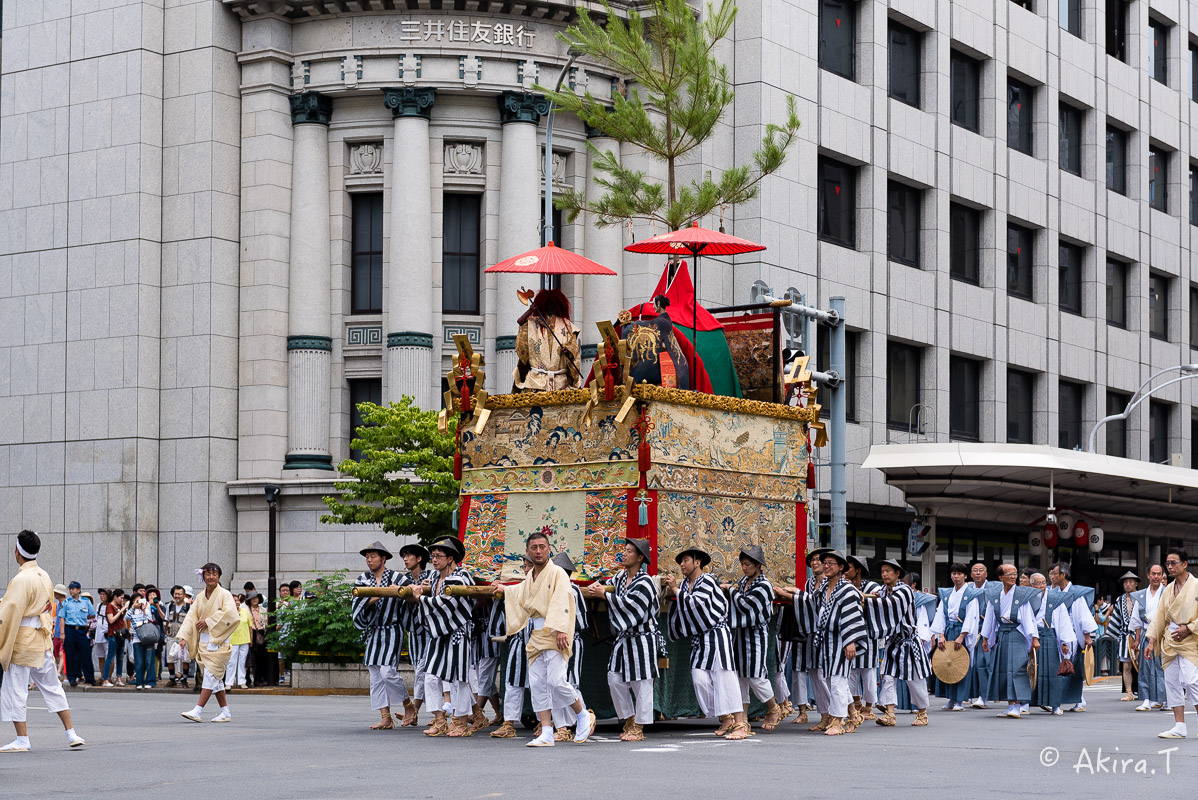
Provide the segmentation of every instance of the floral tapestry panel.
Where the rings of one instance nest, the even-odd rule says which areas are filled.
[[[653,462],[678,464],[745,473],[782,475],[805,478],[808,459],[807,441],[804,422],[660,402],[650,404],[653,429],[649,437]]]
[[[495,580],[505,563],[507,554],[506,539],[506,525],[508,498],[507,494],[485,494],[471,499],[467,520],[464,544],[466,553],[464,563],[466,569],[484,580]]]
[[[523,554],[528,535],[537,532],[544,532],[549,538],[552,554],[565,552],[576,562],[583,561],[586,517],[586,493],[579,491],[567,492],[526,493],[509,495],[506,528],[506,545],[508,553]]]
[[[624,540],[627,535],[627,492],[622,490],[586,492],[586,526],[584,542],[585,566],[584,578],[595,578],[609,575],[619,568],[624,546]]]
[[[648,474],[648,487],[652,489],[662,489],[695,493],[794,502],[803,502],[806,496],[805,475],[798,477],[783,475],[766,475],[656,463]]]
[[[488,425],[481,434],[475,434],[473,428],[463,429],[461,447],[464,469],[585,464],[601,464],[614,461],[627,461],[636,459],[635,434],[631,428],[632,414],[621,425],[614,421],[620,406],[615,403],[601,403],[592,411],[592,424],[583,428],[579,418],[584,406],[577,404],[524,408],[493,408]]]

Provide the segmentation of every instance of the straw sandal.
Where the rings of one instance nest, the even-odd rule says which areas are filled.
[[[381,711],[381,717],[380,721],[370,727],[369,730],[392,730],[394,727],[390,711],[386,710],[387,711]]]
[[[846,732],[845,723],[843,718],[833,717],[828,727],[824,732],[824,735],[831,736],[835,736],[842,735]]]
[[[434,718],[429,727],[423,731],[424,735],[432,737],[446,736],[449,731],[444,712],[434,712]]]
[[[771,704],[767,709],[767,713],[761,726],[764,731],[774,731],[783,720],[782,708],[772,701]]]
[[[637,742],[644,741],[644,737],[643,726],[637,724],[633,721],[629,726],[626,732],[621,735],[620,740],[626,742]]]
[[[733,715],[727,714],[719,717],[720,727],[715,731],[715,735],[719,737],[725,736],[733,729],[735,722]]]
[[[497,730],[493,731],[489,734],[491,738],[515,738],[517,735],[513,722],[504,720]]]
[[[792,724],[806,724],[809,722],[809,718],[807,709],[805,706],[799,708],[798,716],[792,721]]]
[[[555,742],[569,741],[573,741],[573,732],[571,728],[563,726],[556,729],[554,735]]]
[[[894,727],[897,723],[896,718],[893,711],[887,710],[883,716],[875,718],[876,724],[887,727]]]
[[[828,714],[821,714],[821,718],[819,722],[807,729],[812,732],[822,732],[827,730],[834,718]]]
[[[921,711],[917,711],[916,718],[911,724],[911,726],[921,727],[922,726],[927,726],[929,723],[927,712],[928,711],[925,710]]]
[[[749,722],[734,724],[725,737],[725,741],[737,741],[746,739],[753,735]]]
[[[450,738],[462,738],[471,736],[474,732],[468,721],[470,717],[455,717],[449,722],[447,736]]]

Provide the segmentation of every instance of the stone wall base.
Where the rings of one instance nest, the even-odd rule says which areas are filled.
[[[369,690],[369,672],[366,666],[359,664],[344,665],[321,663],[293,663],[291,670],[291,688],[298,690]],[[410,664],[400,664],[399,671],[410,693],[414,685],[414,670]]]

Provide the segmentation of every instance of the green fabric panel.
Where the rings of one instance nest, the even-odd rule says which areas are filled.
[[[708,331],[698,331],[696,335],[696,349],[710,378],[715,394],[739,398],[743,396],[736,371],[731,358],[730,350],[723,329]],[[688,335],[691,331],[685,331]]]

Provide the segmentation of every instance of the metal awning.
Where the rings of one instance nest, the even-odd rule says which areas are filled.
[[[908,504],[921,513],[931,512],[944,522],[950,519],[1028,525],[1044,514],[1048,506],[1051,487],[1056,508],[1070,507],[1100,518],[1107,533],[1165,536],[1198,540],[1198,470],[1189,469],[1039,445],[975,443],[873,445],[862,467],[882,470],[888,484],[902,491]]]

